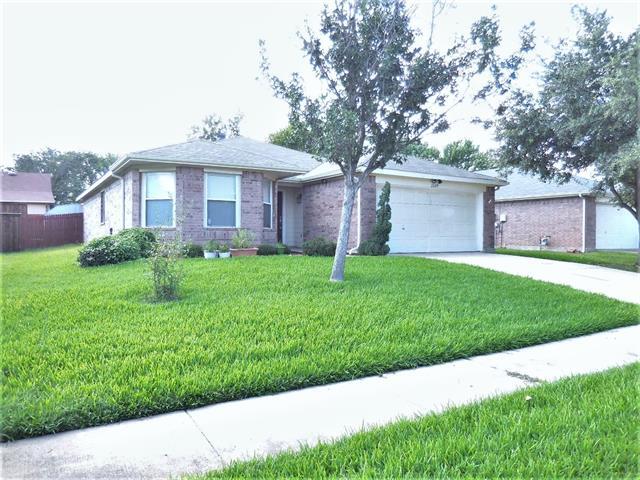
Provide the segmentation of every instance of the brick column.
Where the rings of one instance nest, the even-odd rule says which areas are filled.
[[[495,252],[495,188],[491,186],[486,188],[483,194],[483,251],[488,252]]]

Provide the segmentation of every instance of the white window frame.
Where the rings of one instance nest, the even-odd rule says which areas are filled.
[[[241,224],[241,174],[234,172],[209,170],[205,170],[204,175],[204,197],[203,201],[204,205],[203,212],[203,224],[204,228],[211,229],[240,228]],[[227,176],[231,176],[235,177],[235,191],[236,195],[235,202],[235,214],[236,224],[223,226],[221,225],[207,225],[208,209],[208,201],[230,201],[228,198],[209,197],[208,186],[208,175]]]
[[[274,214],[273,203],[273,197],[274,183],[271,179],[263,178],[263,182],[262,187],[264,190],[264,184],[267,183],[269,184],[269,198],[270,202],[264,202],[264,198],[262,199],[263,209],[263,229],[272,230],[273,228],[273,218]],[[264,226],[264,205],[270,205],[270,210],[271,212],[269,220],[269,226],[267,227]],[[261,196],[263,195],[263,191],[261,191]]]
[[[146,171],[142,172],[141,184],[141,225],[145,228],[175,228],[176,220],[176,175],[174,170],[158,170],[156,171]],[[174,188],[173,197],[147,199],[146,192],[146,176],[149,174],[159,174],[157,173],[170,174],[173,176],[173,180]],[[146,221],[146,204],[147,200],[172,200],[172,225],[161,225],[147,226]]]

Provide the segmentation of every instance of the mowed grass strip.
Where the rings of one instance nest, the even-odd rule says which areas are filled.
[[[225,470],[194,478],[206,479],[227,478],[533,478],[638,478],[640,449],[638,430],[640,419],[638,387],[639,365],[635,365],[583,377],[576,377],[468,406],[410,421],[403,421],[367,432],[360,433],[331,445],[322,444],[313,448],[306,447],[297,453],[286,453],[263,460],[235,464]]]
[[[635,272],[638,253],[611,251],[597,251],[582,253],[574,253],[551,251],[528,250],[506,249],[496,249],[496,253],[511,255],[545,259],[577,263],[588,264]]]
[[[257,257],[215,261],[185,259],[185,279],[181,301],[161,304],[149,303],[150,288],[144,261],[85,269],[75,266],[77,246],[2,256],[2,370],[0,418],[4,438],[14,439],[112,422],[130,418],[448,361],[453,359],[525,346],[637,323],[638,307],[566,288],[468,266],[416,258],[395,257],[347,259],[347,281],[340,284],[328,282],[331,258],[287,257]]]

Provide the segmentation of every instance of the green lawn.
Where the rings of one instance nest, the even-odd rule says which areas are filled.
[[[304,448],[298,453],[286,453],[260,461],[234,464],[226,470],[198,478],[408,478],[638,478],[640,450],[638,439],[640,417],[638,388],[639,364],[602,373],[569,379],[445,412],[357,434],[331,445],[323,444],[313,448]]]
[[[26,437],[229,400],[354,378],[550,341],[636,323],[638,307],[559,286],[462,265],[409,257],[361,257],[348,259],[346,283],[329,283],[331,258],[291,257],[260,257],[232,259],[227,261],[186,260],[183,299],[174,303],[156,304],[147,301],[150,289],[143,261],[84,269],[75,265],[76,246],[2,255],[2,371],[0,417],[2,433],[9,438]]]
[[[639,255],[635,253],[625,252],[597,251],[582,253],[574,253],[550,251],[528,250],[502,249],[496,249],[496,253],[511,255],[546,259],[595,265],[612,268],[631,271],[636,271],[636,262]]]

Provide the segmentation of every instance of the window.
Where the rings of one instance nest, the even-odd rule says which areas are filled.
[[[272,197],[273,189],[272,187],[273,183],[268,180],[263,180],[263,228],[272,228]]]
[[[240,202],[239,198],[240,190],[240,175],[230,174],[206,173],[205,197],[206,201],[205,223],[206,227],[229,227],[234,228],[239,227],[239,214]]]
[[[175,172],[149,172],[143,174],[142,191],[143,202],[142,203],[142,215],[145,227],[174,227]]]
[[[100,194],[100,223],[103,224],[105,223],[105,191],[101,191]]]

